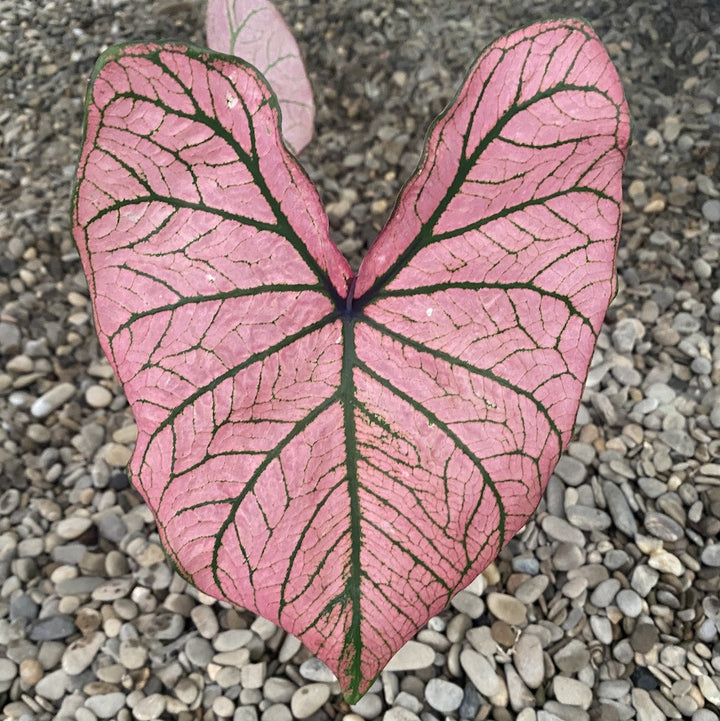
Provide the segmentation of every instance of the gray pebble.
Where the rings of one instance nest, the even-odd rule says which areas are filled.
[[[660,575],[658,571],[645,564],[640,564],[635,567],[630,578],[630,582],[633,589],[643,598],[647,596],[657,583]]]
[[[78,632],[77,628],[72,617],[66,614],[58,614],[40,619],[32,624],[29,631],[28,636],[32,641],[39,642],[62,639],[66,638]]]
[[[295,718],[300,719],[304,719],[309,717],[321,708],[329,698],[330,694],[329,686],[324,683],[317,682],[308,684],[297,689],[292,696],[291,705],[291,710]]]
[[[31,596],[26,593],[21,593],[11,599],[9,611],[9,616],[11,621],[21,618],[32,620],[36,618],[41,607],[33,600]],[[72,621],[69,616],[65,617]],[[39,640],[32,638],[30,640]]]
[[[20,491],[14,488],[7,488],[0,496],[0,516],[8,516],[12,513],[19,507],[20,499]]]
[[[336,681],[336,677],[324,663],[315,657],[313,657],[303,662],[299,668],[299,674],[306,680],[329,683]],[[433,656],[434,659],[434,651]]]
[[[381,698],[378,694],[372,693],[367,693],[356,703],[350,706],[352,712],[365,719],[371,720],[379,717],[382,713],[383,703]]]
[[[711,199],[704,202],[702,206],[702,211],[704,218],[710,222],[720,222],[720,201],[715,199]]]
[[[541,525],[542,529],[552,540],[563,541],[580,546],[584,545],[585,539],[583,533],[569,524],[566,520],[552,515],[544,516]]]
[[[602,486],[606,501],[609,513],[617,529],[621,531],[628,536],[633,537],[637,531],[637,524],[626,497],[622,490],[614,482],[606,481]]]
[[[425,688],[425,699],[430,706],[441,713],[451,713],[459,708],[463,699],[463,689],[454,683],[438,678],[432,678],[427,684]]]
[[[118,692],[113,692],[109,693],[91,696],[85,700],[85,707],[91,710],[99,719],[113,719],[125,705],[126,699],[125,694]]]
[[[475,651],[470,649],[464,649],[460,655],[460,663],[468,678],[482,695],[489,698],[498,693],[501,689],[502,682],[497,672],[490,662],[486,657]]]
[[[165,696],[159,693],[152,693],[144,698],[135,705],[132,710],[133,717],[139,721],[154,721],[160,718],[165,711],[166,701]]]
[[[600,583],[593,591],[590,597],[590,601],[596,608],[607,608],[613,601],[621,586],[620,581],[614,578],[608,578]]]
[[[671,517],[663,513],[650,511],[645,515],[643,523],[645,528],[649,534],[665,541],[673,542],[677,541],[685,535],[683,527]]]
[[[578,639],[573,639],[554,654],[553,659],[558,668],[566,673],[571,674],[576,673],[587,666],[590,660],[590,654],[586,646]]]
[[[214,652],[210,642],[203,638],[197,636],[188,639],[184,647],[185,654],[190,662],[197,667],[204,668],[212,659]]]
[[[701,552],[701,562],[706,565],[715,568],[720,566],[720,543],[714,543],[710,542]]]
[[[616,604],[626,617],[636,618],[641,614],[643,606],[641,597],[633,590],[629,589],[622,589],[617,594],[615,598]]]
[[[568,485],[573,486],[577,486],[584,482],[587,472],[586,466],[579,460],[567,455],[563,455],[559,461],[554,472],[558,476]]]
[[[584,531],[603,530],[608,528],[612,525],[612,521],[609,515],[600,509],[590,507],[581,505],[572,505],[567,508],[566,512],[568,520],[572,525]]]
[[[292,721],[293,717],[292,713],[289,708],[289,707],[283,704],[272,704],[263,711],[260,718],[261,721]]]
[[[58,701],[64,696],[69,687],[69,680],[68,675],[63,669],[58,669],[47,674],[35,684],[35,693],[51,701]]]
[[[513,656],[513,663],[522,681],[531,689],[537,689],[542,683],[544,679],[544,665],[542,644],[538,636],[533,633],[524,630],[515,646],[515,652]]]

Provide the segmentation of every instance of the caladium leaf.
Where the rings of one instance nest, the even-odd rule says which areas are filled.
[[[333,244],[317,192],[279,138],[277,102],[258,72],[240,61],[177,45],[116,47],[100,59],[89,91],[86,134],[74,194],[74,234],[91,289],[99,338],[135,413],[139,434],[131,468],[134,481],[155,515],[163,542],[180,571],[204,592],[259,613],[297,636],[336,672],[348,700],[358,699],[396,650],[482,570],[530,516],[571,433],[595,340],[614,289],[614,261],[621,216],[621,175],[629,132],[628,113],[616,72],[593,30],[578,20],[539,23],[504,37],[486,49],[470,71],[455,101],[433,125],[422,161],[356,276]]]
[[[292,33],[279,12],[269,0],[208,0],[206,15],[206,37],[208,45],[211,49],[237,56],[251,64],[263,74],[279,101],[282,117],[282,135],[294,153],[300,153],[312,138],[315,112],[312,90],[298,46]]]

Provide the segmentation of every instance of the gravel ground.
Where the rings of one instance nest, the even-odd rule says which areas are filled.
[[[96,56],[111,42],[171,38],[203,43],[200,2],[119,0],[4,0],[0,6],[0,439],[0,705],[6,719],[182,719],[288,721],[292,718],[409,721],[450,718],[537,721],[720,719],[720,280],[720,180],[717,170],[720,151],[720,7],[715,0],[609,0],[558,2],[547,0],[446,0],[282,2],[308,62],[318,105],[317,135],[302,157],[327,204],[335,238],[355,265],[383,223],[402,184],[417,162],[427,122],[450,100],[465,68],[484,45],[511,28],[551,15],[582,14],[594,24],[621,73],[634,120],[634,139],[626,172],[625,219],[619,259],[619,291],[602,331],[572,443],[534,517],[484,574],[409,644],[360,703],[348,709],[327,670],[274,625],[197,593],[167,567],[149,513],[122,473],[135,441],[133,419],[93,334],[87,290],[68,227],[69,189],[81,139],[83,94]]]

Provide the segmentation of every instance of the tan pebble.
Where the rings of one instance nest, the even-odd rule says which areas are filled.
[[[488,595],[487,602],[488,608],[495,617],[511,625],[522,625],[526,623],[527,617],[527,608],[523,603],[511,595],[494,592]]]
[[[100,385],[91,385],[85,392],[85,400],[88,405],[93,408],[105,408],[111,404],[113,397],[112,393],[106,388]]]
[[[648,213],[658,213],[664,211],[666,206],[666,199],[662,196],[658,194],[654,194],[651,198],[649,202],[643,207],[643,212]]]
[[[105,446],[104,453],[104,458],[108,465],[115,467],[125,467],[129,462],[132,456],[132,451],[125,446],[117,443],[110,443]]]
[[[115,431],[112,436],[113,441],[120,444],[130,444],[135,442],[137,438],[137,424],[130,424],[132,425],[125,426]]]
[[[19,673],[21,682],[26,689],[28,689],[32,687],[43,677],[44,673],[42,666],[36,659],[27,658],[21,661],[19,667]]]

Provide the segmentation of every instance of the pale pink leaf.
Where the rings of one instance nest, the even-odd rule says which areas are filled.
[[[236,56],[251,64],[263,74],[278,99],[282,115],[282,134],[291,149],[299,154],[312,138],[315,112],[312,90],[298,46],[292,33],[279,12],[269,0],[208,0],[206,15],[206,37],[208,45],[211,49]]]
[[[433,125],[420,167],[405,188],[390,220],[355,276],[330,239],[318,194],[279,138],[277,102],[258,73],[244,63],[178,45],[113,48],[100,59],[88,98],[86,135],[74,195],[74,235],[87,273],[100,340],[132,406],[140,432],[131,466],[134,481],[155,514],[163,543],[182,574],[208,594],[257,612],[296,635],[335,671],[348,699],[358,699],[396,650],[485,567],[532,513],[571,433],[593,347],[615,285],[615,250],[620,227],[621,175],[629,132],[628,112],[616,72],[594,32],[578,20],[554,20],[531,26],[500,39],[480,55],[453,104]]]

